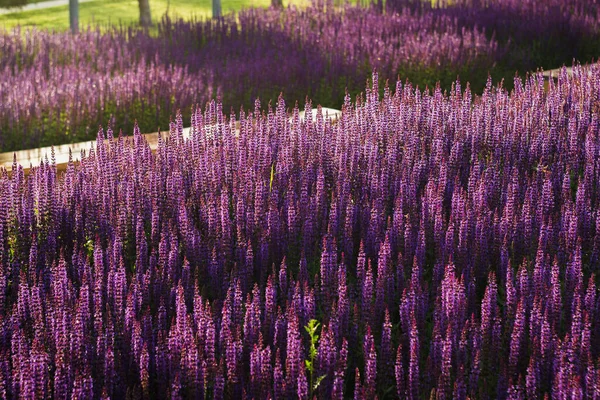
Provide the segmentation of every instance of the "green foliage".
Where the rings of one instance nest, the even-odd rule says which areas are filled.
[[[317,332],[321,324],[316,319],[311,319],[305,327],[310,339],[309,356],[308,360],[305,360],[305,364],[309,375],[309,389],[310,391],[309,398],[312,398],[315,390],[317,389],[322,381],[326,375],[323,375],[315,378],[314,374],[315,370],[314,364],[318,354],[317,343],[318,345],[319,336]]]
[[[79,19],[82,27],[99,25],[103,26],[120,25],[139,25],[139,9],[138,0],[103,0],[101,1],[93,1],[79,4]],[[64,31],[69,29],[69,16],[68,5],[45,9],[26,11],[15,10],[15,13],[0,15],[0,28],[11,28],[18,25],[22,27],[33,26],[37,27]],[[169,16],[174,19],[180,18],[191,20],[197,18],[210,18],[212,14],[212,5],[211,0],[170,0],[171,4],[168,9],[169,0],[150,0],[151,16],[158,20],[169,10]],[[254,7],[266,7],[270,6],[270,0],[227,0],[223,5],[223,13]],[[305,0],[289,0],[284,2],[284,6],[291,4],[298,6],[310,3]],[[27,2],[27,0],[0,0],[0,2]],[[158,29],[155,25],[149,32],[157,33]]]
[[[84,245],[87,254],[90,260],[93,260],[94,245],[94,241],[92,239],[88,239]]]
[[[275,174],[275,166],[274,162],[271,166],[270,178],[269,187],[269,192],[271,192]]]

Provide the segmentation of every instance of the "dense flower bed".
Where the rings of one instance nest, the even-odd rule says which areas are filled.
[[[282,91],[290,105],[299,100],[303,104],[307,95],[323,104],[337,108],[342,104],[346,89],[355,94],[363,88],[374,67],[384,76],[394,79],[399,75],[423,86],[434,86],[437,81],[448,87],[457,76],[480,74],[483,82],[498,55],[497,44],[477,28],[461,28],[454,17],[413,13],[407,9],[399,13],[382,14],[371,8],[357,8],[349,5],[339,10],[316,5],[303,10],[249,10],[217,21],[183,22],[162,21],[156,37],[139,30],[116,28],[107,32],[88,31],[76,36],[65,33],[18,30],[0,33],[0,152],[93,139],[99,125],[111,124],[130,132],[136,119],[143,133],[167,128],[171,116],[180,108],[187,120],[195,103],[204,104],[216,95],[220,97],[226,110],[243,105],[250,108],[257,97],[275,102]]]
[[[160,126],[167,127],[170,115],[175,115],[178,105],[189,107],[200,99],[205,99],[208,89],[201,80],[190,75],[186,67],[166,63],[149,54],[145,54],[125,42],[125,32],[105,34],[89,31],[73,36],[68,33],[52,33],[41,31],[30,31],[23,33],[18,30],[0,37],[0,151],[5,151],[76,142],[94,138],[100,124],[116,124],[130,130],[136,119],[143,128],[153,132]]]
[[[88,31],[76,37],[68,34],[18,30],[0,33],[0,152],[93,139],[99,125],[119,127],[130,133],[136,120],[143,133],[167,128],[171,117],[180,109],[187,121],[193,107],[218,96],[226,109],[251,106],[256,98],[274,102],[282,92],[288,104],[303,103],[307,95],[315,101],[331,107],[341,107],[346,91],[353,95],[361,90],[374,68],[384,80],[406,79],[422,88],[440,83],[443,89],[449,89],[457,76],[470,81],[475,92],[480,93],[489,74],[511,80],[516,70],[523,72],[541,67],[554,68],[575,59],[586,62],[598,56],[600,49],[600,7],[586,0],[463,0],[441,1],[433,8],[430,1],[412,0],[386,0],[386,9],[376,1],[370,7],[334,6],[332,1],[316,1],[306,9],[252,9],[217,20],[187,22],[163,20],[158,27],[158,36],[136,29],[115,28],[104,32]]]
[[[387,10],[402,10],[408,8],[419,13],[450,16],[457,19],[460,25],[468,27],[478,26],[495,35],[501,44],[510,46],[510,50],[502,63],[511,73],[516,69],[522,71],[530,71],[540,67],[555,68],[565,63],[570,64],[573,58],[585,63],[593,59],[597,60],[600,53],[600,3],[594,0],[441,0],[432,1],[411,0],[386,0]]]
[[[353,103],[347,97],[341,118],[334,124],[318,116],[301,123],[296,108],[290,121],[282,98],[269,112],[242,112],[237,133],[234,116],[226,118],[217,102],[193,113],[191,139],[182,139],[182,118],[171,124],[171,135],[153,154],[137,130],[131,141],[99,133],[97,147],[62,175],[48,162],[25,176],[20,166],[0,175],[0,396],[4,398],[214,398],[375,398],[493,398],[595,398],[600,390],[600,300],[596,283],[600,259],[600,128],[597,114],[600,89],[600,65],[587,72],[577,69],[572,79],[564,72],[546,93],[541,76],[515,81],[514,93],[489,86],[474,103],[469,90],[423,92],[400,82],[380,96],[377,82]]]

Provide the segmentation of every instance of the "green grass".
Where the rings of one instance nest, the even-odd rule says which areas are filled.
[[[99,0],[80,4],[79,9],[80,27],[102,25],[137,24],[139,20],[138,0]],[[0,28],[10,29],[16,26],[27,27],[33,27],[60,30],[67,30],[69,26],[69,15],[67,6],[62,6],[45,9],[29,11],[20,11],[10,14],[0,15]],[[172,18],[183,18],[187,20],[195,18],[212,17],[212,0],[171,0],[168,14]],[[223,13],[240,10],[244,8],[265,7],[270,6],[270,0],[222,0],[222,9]],[[153,22],[160,20],[165,14],[167,10],[168,0],[150,0]],[[309,0],[284,0],[284,5],[292,3],[300,6],[309,3]]]

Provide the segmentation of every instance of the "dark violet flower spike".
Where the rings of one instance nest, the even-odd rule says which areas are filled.
[[[365,361],[365,376],[364,385],[362,389],[363,393],[366,398],[374,398],[376,394],[377,359],[377,355],[375,349],[374,339],[369,326],[367,326],[367,330],[364,341],[363,350]]]
[[[354,396],[354,400],[361,400],[365,398],[364,394],[363,393],[363,388],[361,384],[361,378],[360,373],[358,368],[356,368],[355,371],[355,379]]]
[[[407,396],[406,391],[405,371],[403,358],[402,345],[400,344],[397,350],[396,360],[395,365],[395,372],[396,390],[399,398],[403,398]]]
[[[307,400],[309,397],[309,391],[308,384],[305,372],[304,373],[304,368],[301,368],[298,376],[297,389],[297,396],[299,400]]]
[[[419,358],[420,348],[417,324],[413,316],[412,315],[409,337],[409,357],[408,380],[408,399],[414,399],[418,398],[420,391],[420,381]]]
[[[518,364],[522,357],[523,347],[525,337],[526,321],[525,308],[524,310],[523,300],[520,300],[517,309],[515,320],[510,339],[510,343],[509,360],[508,364],[510,373],[514,376],[517,372]]]

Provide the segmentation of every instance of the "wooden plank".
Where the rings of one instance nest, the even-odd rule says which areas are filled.
[[[555,78],[556,80],[560,74],[562,70],[562,67],[554,69],[551,70],[543,71],[542,74],[546,79]],[[567,67],[567,73],[570,77],[572,74],[573,68],[571,67]]]
[[[562,68],[561,66],[560,68],[558,68],[546,71],[542,71],[542,75],[547,79],[558,79],[559,75],[561,74]],[[586,64],[581,66],[583,70],[584,71],[589,75],[591,75],[592,71],[590,67],[590,64]],[[573,76],[574,67],[566,67],[566,72],[569,77]]]
[[[33,166],[39,166],[43,160],[51,160],[52,146],[39,148],[23,150],[15,152],[4,153],[0,154],[0,168],[3,167],[10,171],[15,159],[17,163],[22,165],[25,170],[29,170]],[[70,149],[74,161],[78,162],[80,160],[82,151],[90,152],[89,150],[96,147],[96,140],[92,140],[78,143],[54,146],[55,161],[58,169],[65,169],[68,163]],[[143,135],[150,145],[153,151],[156,149],[157,143],[158,133],[152,133]],[[164,135],[168,136],[168,131]],[[189,133],[189,128],[186,129]]]
[[[0,153],[0,169],[5,168],[11,172],[15,157],[18,164],[22,165],[27,174],[31,167],[39,166],[46,159],[51,160],[52,146],[39,148],[23,150],[14,152]],[[73,161],[79,163],[82,150],[87,152],[96,146],[96,140],[92,140],[78,143],[54,146],[54,152],[56,165],[58,170],[65,170],[67,166],[69,158],[69,150],[71,150]],[[143,134],[151,149],[154,152],[158,146],[158,132]],[[341,116],[341,111],[330,108],[322,108],[323,115],[335,121]],[[184,128],[183,132],[183,136],[186,141],[190,136],[190,128]],[[169,137],[169,131],[161,132],[163,138]],[[304,122],[304,111],[300,112],[300,120]],[[313,119],[316,115],[318,109],[312,109]],[[239,122],[236,127],[239,134]],[[132,136],[127,137],[132,139]]]

